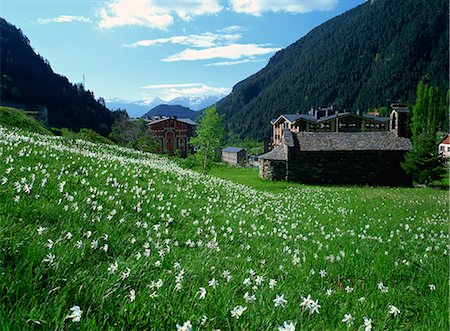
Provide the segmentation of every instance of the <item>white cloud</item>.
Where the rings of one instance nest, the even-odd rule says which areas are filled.
[[[236,41],[240,39],[242,35],[236,34],[216,34],[208,32],[201,34],[195,34],[178,36],[174,36],[167,38],[162,38],[146,40],[141,40],[131,44],[123,46],[130,47],[137,47],[141,46],[145,47],[152,46],[157,46],[168,43],[174,44],[187,45],[194,47],[205,48],[209,47],[213,47],[221,43],[228,43]]]
[[[198,50],[189,48],[183,51],[162,59],[162,61],[166,62],[185,61],[204,60],[220,58],[226,59],[237,60],[244,57],[253,57],[259,55],[263,55],[275,52],[279,50],[279,48],[272,48],[266,47],[256,44],[231,44],[224,46],[214,47]]]
[[[224,33],[233,33],[237,32],[246,31],[246,29],[244,27],[236,25],[232,25],[232,26],[225,27],[221,29],[217,30],[217,32]]]
[[[300,13],[305,13],[317,10],[323,11],[332,9],[337,4],[338,0],[267,0],[230,0],[231,9],[236,12],[250,15],[259,16],[264,12],[270,12]]]
[[[189,83],[185,84],[170,84],[148,85],[141,88],[146,89],[151,89],[158,90],[149,95],[146,91],[142,95],[144,99],[153,100],[156,94],[160,98],[165,101],[169,101],[174,99],[178,97],[195,97],[213,95],[218,95],[227,94],[230,92],[230,88],[209,86],[202,83]]]
[[[187,22],[196,16],[216,14],[222,10],[222,6],[219,4],[219,0],[210,0],[206,1],[200,0],[173,0],[169,1],[159,0],[115,0],[109,3],[99,11],[100,21],[99,26],[102,28],[112,28],[127,25],[134,25],[145,26],[151,28],[166,29],[173,24],[175,15]]]
[[[228,66],[246,63],[255,63],[264,61],[264,59],[252,60],[254,59],[246,59],[242,60],[234,61],[229,61],[217,62],[213,63],[205,64],[205,66]]]
[[[63,23],[80,22],[90,23],[92,22],[90,18],[82,16],[80,16],[60,15],[60,16],[52,18],[38,19],[39,24],[59,23]]]
[[[140,88],[147,89],[160,89],[173,88],[188,87],[201,86],[204,84],[200,83],[183,83],[179,84],[167,84],[151,85],[147,85]]]
[[[214,87],[206,85],[199,86],[187,88],[175,88],[165,89],[161,91],[161,98],[165,100],[171,100],[178,97],[201,96],[210,95],[227,94],[230,92],[230,88],[220,87]]]

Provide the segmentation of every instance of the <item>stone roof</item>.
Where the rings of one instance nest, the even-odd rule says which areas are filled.
[[[286,155],[284,150],[283,145],[276,147],[272,150],[267,153],[263,154],[258,156],[258,159],[271,160],[287,161],[286,160]]]
[[[379,122],[389,122],[390,117],[381,117],[372,115],[364,114],[360,115],[354,114],[350,112],[340,112],[342,113],[337,113],[328,116],[324,116],[317,118],[314,116],[307,114],[282,114],[277,118],[270,120],[271,124],[274,124],[280,117],[284,117],[288,121],[292,123],[299,120],[303,120],[315,123],[321,123],[338,117],[340,118],[348,116],[354,116],[368,119],[373,120]]]
[[[237,153],[245,149],[241,148],[235,147],[232,146],[230,146],[225,148],[221,151],[224,152]]]
[[[299,132],[297,136],[300,151],[407,151],[412,149],[412,144],[410,140],[406,138],[398,137],[393,133],[384,131],[385,132]]]

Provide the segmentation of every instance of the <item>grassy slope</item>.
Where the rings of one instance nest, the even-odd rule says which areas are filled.
[[[375,329],[400,330],[448,330],[448,201],[446,192],[431,189],[359,188],[331,188],[264,182],[258,179],[253,169],[229,169],[227,175],[258,190],[181,169],[165,159],[116,147],[27,134],[20,136],[0,128],[0,157],[6,162],[0,163],[0,249],[0,322],[3,328],[20,329],[176,329],[176,325],[191,320],[195,329],[250,330],[274,330],[285,321],[294,321],[299,329],[347,329],[341,320],[348,313],[355,317],[354,330],[362,325],[364,315],[371,318]],[[320,314],[311,315],[299,306],[303,297],[309,294],[321,305]],[[79,305],[84,312],[78,324],[65,319],[73,305]],[[240,319],[231,318],[230,310],[239,305],[247,307]],[[283,295],[288,300],[285,308],[274,306],[275,295]],[[390,303],[400,309],[400,315],[394,318],[388,312]],[[202,301],[197,292],[201,286],[208,292]],[[255,302],[245,302],[245,292],[255,296]],[[183,269],[181,290],[174,289]],[[388,287],[387,293],[382,293],[377,285],[381,282]],[[207,284],[214,278],[220,282],[215,289]],[[228,283],[222,273],[228,269],[232,277]],[[275,279],[278,283],[272,290],[268,285],[269,279]],[[130,289],[136,292],[135,302],[130,300]],[[117,262],[118,269],[112,273],[107,270]],[[53,263],[48,261],[48,254],[55,254]],[[264,280],[258,285],[256,276],[263,276]],[[246,278],[250,279],[252,286],[243,285]],[[324,277],[319,276],[319,270],[327,271]],[[344,289],[348,286],[354,289],[350,294]],[[437,286],[435,292],[429,289],[430,284]],[[201,322],[204,315],[208,318],[202,327]]]
[[[34,132],[51,135],[52,133],[44,127],[44,125],[32,117],[28,115],[22,110],[14,108],[8,107],[0,106],[0,125],[7,127],[15,127],[23,129],[27,131]]]

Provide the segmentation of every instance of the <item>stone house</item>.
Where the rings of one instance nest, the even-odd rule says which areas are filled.
[[[311,109],[308,114],[283,114],[271,121],[272,127],[272,138],[273,146],[279,146],[281,143],[283,129],[289,129],[293,132],[368,132],[389,131],[390,117],[379,117],[374,115],[362,114],[358,111],[354,113],[342,111],[333,106],[326,108]]]
[[[156,150],[157,153],[163,153],[174,154],[176,150],[180,151],[182,156],[185,157],[188,151],[193,150],[189,144],[189,141],[195,134],[197,123],[189,119],[173,117],[165,117],[159,116],[152,118],[146,120],[148,128],[158,143]]]
[[[282,130],[282,139],[281,144],[268,153],[259,156],[259,165],[260,177],[273,180],[284,180],[315,184],[360,184],[394,186],[404,186],[411,185],[411,179],[401,167],[405,153],[413,149],[410,140],[401,134],[406,132],[406,124],[402,122],[406,117],[398,116],[397,109],[392,110],[397,114],[390,114],[397,118],[396,126],[389,131],[359,132],[296,132],[287,128]]]
[[[230,146],[231,147],[227,147],[222,150],[222,160],[227,163],[231,165],[242,165],[247,162],[247,153],[245,149],[243,148],[234,147]]]

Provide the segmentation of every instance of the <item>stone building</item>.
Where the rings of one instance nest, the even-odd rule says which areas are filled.
[[[234,147],[230,146],[231,147],[227,147],[222,150],[222,160],[227,163],[231,165],[242,165],[247,162],[247,153],[245,149],[243,148]]]
[[[163,153],[174,154],[176,150],[180,151],[182,156],[186,156],[188,151],[193,150],[189,144],[189,140],[195,135],[195,131],[197,124],[193,121],[189,119],[173,117],[165,117],[157,116],[159,117],[151,118],[146,120],[149,130],[155,138],[158,144],[156,151],[158,153]]]
[[[389,131],[389,117],[379,117],[374,115],[362,114],[358,111],[354,113],[342,111],[333,106],[326,108],[311,109],[308,114],[284,114],[271,121],[272,127],[272,141],[274,147],[281,145],[282,129],[289,129],[293,132],[358,132]]]
[[[399,113],[407,114],[394,108],[390,117],[396,117],[398,121],[390,131],[358,132],[296,132],[287,128],[283,129],[281,143],[271,151],[259,157],[260,176],[264,179],[293,181],[314,184],[361,184],[395,186],[404,186],[411,185],[411,179],[401,167],[405,153],[412,149],[412,145],[409,139],[401,135],[407,132],[400,128],[406,128],[403,122],[408,117],[398,116]]]

